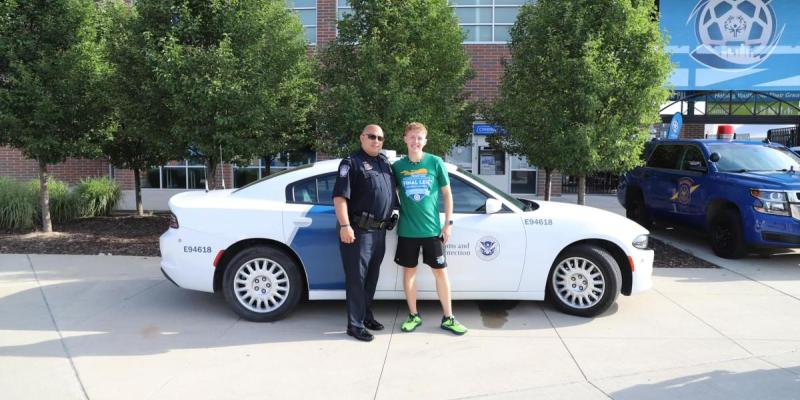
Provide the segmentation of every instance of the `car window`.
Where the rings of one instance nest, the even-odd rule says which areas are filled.
[[[335,173],[302,180],[290,185],[287,190],[287,202],[305,204],[310,204],[333,205],[332,194],[336,179],[336,174]]]
[[[333,201],[332,196],[336,180],[336,174],[331,174],[331,175],[319,177],[317,178],[318,204],[329,205],[333,205]]]
[[[316,179],[311,179],[302,181],[292,185],[292,191],[293,197],[292,199],[294,203],[312,204],[317,202]]]
[[[684,146],[671,144],[669,145],[659,145],[657,146],[648,160],[646,166],[653,168],[676,169],[678,168],[678,163]]]
[[[484,212],[485,204],[488,196],[473,186],[454,175],[450,175],[450,184],[454,206],[454,213],[480,213]],[[440,195],[439,202],[439,208],[440,212],[444,212],[443,200]]]
[[[698,147],[690,145],[686,150],[681,167],[682,170],[695,170],[699,167],[706,167],[706,163],[702,151]]]

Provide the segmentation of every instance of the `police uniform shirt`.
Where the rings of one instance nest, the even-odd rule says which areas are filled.
[[[391,215],[395,199],[395,183],[390,165],[385,155],[381,154],[371,158],[363,149],[352,154],[340,163],[332,196],[335,197],[340,196],[348,199],[348,212],[351,217],[361,216],[363,212],[373,215],[375,220],[387,220]],[[351,224],[355,225],[352,220]]]

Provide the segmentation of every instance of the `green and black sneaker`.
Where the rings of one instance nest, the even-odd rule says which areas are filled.
[[[447,330],[457,335],[462,335],[467,333],[468,329],[454,318],[454,315],[449,317],[442,317],[441,329]]]
[[[401,327],[401,331],[406,332],[411,332],[413,331],[422,324],[422,320],[419,314],[409,314],[408,319],[402,323]]]

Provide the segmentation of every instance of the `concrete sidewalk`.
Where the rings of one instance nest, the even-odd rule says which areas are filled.
[[[800,280],[793,271],[776,264],[745,275],[736,268],[656,270],[655,289],[632,297],[621,297],[608,313],[592,320],[565,315],[540,302],[455,302],[456,315],[472,330],[458,338],[438,329],[439,307],[435,302],[422,302],[423,326],[415,333],[399,333],[399,324],[405,315],[405,304],[398,301],[378,301],[376,316],[388,326],[372,343],[357,342],[344,335],[345,315],[344,301],[303,303],[286,321],[258,324],[239,320],[220,296],[182,290],[167,282],[159,273],[158,258],[84,256],[0,255],[0,392],[3,399],[252,399],[260,398],[389,399],[400,398],[595,399],[800,399]]]

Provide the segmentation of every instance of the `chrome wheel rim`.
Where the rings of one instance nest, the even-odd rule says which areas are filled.
[[[287,273],[281,265],[273,260],[265,258],[258,258],[247,261],[239,267],[234,278],[234,292],[239,303],[248,310],[259,313],[267,313],[278,309],[286,300],[291,289]]]
[[[560,301],[574,308],[581,309],[589,308],[595,305],[601,300],[606,289],[605,279],[599,267],[589,259],[578,257],[570,257],[560,262],[556,267],[552,277],[552,283],[554,290]]]

